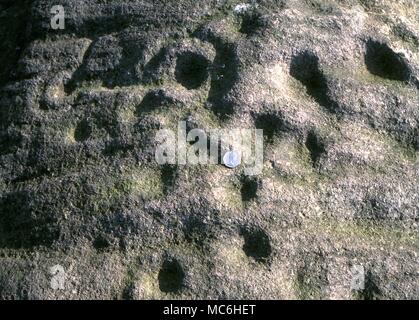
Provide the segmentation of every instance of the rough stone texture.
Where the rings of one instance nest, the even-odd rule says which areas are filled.
[[[366,299],[419,299],[418,155],[419,87],[419,8],[416,0],[336,0],[259,0],[240,7],[241,1],[218,0],[135,1],[109,0],[1,1],[0,5],[0,299],[163,299],[167,298]],[[173,128],[185,118],[192,128],[261,128],[266,135],[263,174],[245,178],[241,169],[230,170],[221,166],[158,166],[154,160],[154,134],[158,128]],[[67,9],[65,30],[50,29],[50,8],[59,1]],[[364,266],[365,290],[351,290],[351,267]],[[50,268],[60,264],[66,272],[64,288],[52,289]]]

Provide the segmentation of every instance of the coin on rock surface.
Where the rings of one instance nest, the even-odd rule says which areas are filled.
[[[227,152],[226,152],[223,158],[223,162],[226,167],[231,168],[235,168],[239,166],[241,162],[240,155],[235,151],[229,151]]]

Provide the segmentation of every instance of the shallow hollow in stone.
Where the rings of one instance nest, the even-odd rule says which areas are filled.
[[[196,89],[203,85],[203,83],[207,80],[208,76],[208,72],[209,62],[205,57],[199,54],[190,52],[180,54],[177,58],[177,61],[175,73],[176,80],[187,89]]]
[[[185,274],[181,265],[177,260],[173,259],[174,260],[165,260],[159,272],[158,277],[160,291],[167,293],[175,293],[181,290],[184,282]]]
[[[244,34],[248,36],[250,36],[256,33],[265,27],[266,23],[262,18],[261,14],[253,12],[249,12],[251,13],[248,13],[243,16],[239,31]]]
[[[98,251],[103,251],[107,249],[110,245],[109,241],[104,237],[102,236],[97,236],[93,241],[93,247]]]
[[[331,112],[335,112],[338,108],[337,103],[331,98],[327,79],[326,78],[321,69],[318,56],[314,53],[310,51],[304,51],[293,57],[290,67],[290,75],[293,77],[305,86],[308,94],[320,105],[324,107]]]
[[[267,261],[271,255],[272,250],[269,237],[263,229],[257,228],[243,228],[241,231],[241,235],[243,236],[244,240],[243,250],[247,256],[252,258],[258,262],[267,262]]]
[[[272,113],[262,114],[257,116],[255,120],[255,125],[257,129],[263,129],[263,134],[265,138],[268,143],[272,143],[275,137],[279,136],[281,132],[286,131],[286,127],[284,121],[277,115]]]
[[[92,127],[90,123],[86,120],[82,120],[82,121],[78,123],[75,129],[74,133],[74,137],[75,141],[80,142],[86,141],[91,135],[92,133]]]
[[[386,44],[371,40],[369,40],[366,45],[365,62],[366,66],[370,73],[387,79],[401,81],[409,81],[409,68],[404,60],[400,55],[395,52]]]
[[[317,134],[311,131],[310,131],[307,136],[305,144],[306,147],[309,152],[310,158],[313,164],[316,164],[322,155],[325,151],[325,146]]]
[[[257,198],[258,181],[254,178],[249,178],[248,176],[244,176],[241,180],[241,193],[242,201],[250,201]]]

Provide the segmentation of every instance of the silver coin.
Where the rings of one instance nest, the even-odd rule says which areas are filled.
[[[223,162],[226,167],[231,168],[235,168],[239,166],[241,162],[240,155],[235,151],[229,151],[225,153],[223,157]]]

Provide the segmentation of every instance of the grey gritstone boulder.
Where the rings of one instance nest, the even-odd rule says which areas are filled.
[[[0,3],[0,299],[408,299],[419,299],[418,132],[419,108],[419,10],[417,1],[355,0],[267,0],[251,1],[219,0],[134,1],[61,0],[66,25],[52,24],[54,1],[40,0],[26,1],[7,0]],[[256,175],[245,175],[242,166],[232,169],[219,165],[156,164],[154,135],[161,129],[177,130],[179,121],[186,121],[186,129],[263,129],[263,171]]]

